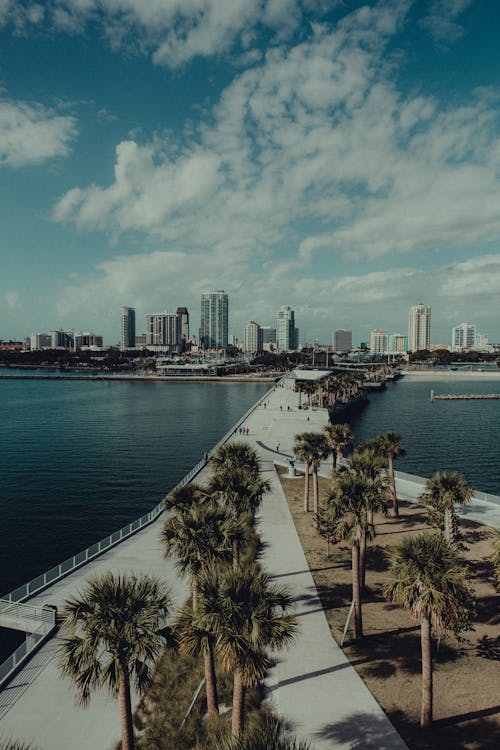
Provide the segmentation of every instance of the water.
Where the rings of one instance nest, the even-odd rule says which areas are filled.
[[[0,592],[7,592],[150,510],[203,456],[268,389],[268,385],[255,383],[199,383],[70,381],[40,380],[0,380],[1,417],[0,432]]]
[[[385,391],[370,394],[368,404],[363,411],[349,418],[357,442],[391,430],[400,431],[404,437],[402,443],[408,457],[396,460],[396,469],[426,477],[430,476],[437,470],[454,470],[462,472],[469,483],[479,490],[500,496],[500,465],[498,453],[500,430],[500,400],[458,401],[430,401],[431,387],[438,394],[458,393],[462,394],[487,393],[500,393],[500,378],[479,380],[469,380],[466,376],[450,381],[441,376],[433,380],[418,381],[402,379],[388,385]]]

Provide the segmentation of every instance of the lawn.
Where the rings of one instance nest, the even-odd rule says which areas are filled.
[[[434,645],[434,727],[426,733],[419,729],[421,686],[420,661],[420,631],[407,612],[385,601],[382,592],[389,573],[384,551],[407,535],[427,530],[424,508],[416,504],[401,502],[400,519],[375,517],[377,536],[369,549],[367,557],[366,593],[363,600],[364,639],[358,644],[352,642],[350,630],[344,646],[344,651],[377,700],[412,750],[435,748],[442,750],[497,750],[500,746],[500,616],[489,556],[491,552],[487,527],[471,522],[461,521],[464,549],[461,555],[475,593],[477,610],[473,631],[465,633],[465,640],[460,642],[450,635]],[[340,642],[351,599],[351,553],[347,545],[331,545],[328,555],[326,541],[319,537],[312,524],[312,514],[303,513],[303,481],[285,478],[283,471],[280,478],[333,635]],[[329,480],[320,478],[320,496],[324,497],[329,490]]]

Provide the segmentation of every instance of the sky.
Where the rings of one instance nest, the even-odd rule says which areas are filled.
[[[494,0],[125,0],[0,0],[0,339],[23,339],[33,332],[64,328],[102,333],[107,344],[119,342],[119,306],[136,307],[138,333],[144,329],[144,315],[185,306],[190,310],[192,332],[198,333],[201,291],[222,288],[229,294],[230,333],[240,337],[249,319],[273,327],[280,305],[293,307],[301,341],[330,343],[334,328],[352,329],[354,342],[367,341],[372,327],[406,334],[409,306],[423,302],[432,308],[431,341],[450,344],[452,325],[470,321],[493,342],[500,342],[500,2]]]

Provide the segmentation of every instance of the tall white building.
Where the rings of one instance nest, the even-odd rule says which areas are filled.
[[[452,351],[470,350],[475,349],[476,345],[477,329],[475,324],[466,323],[462,323],[452,328],[452,343],[451,345]]]
[[[277,314],[277,319],[276,338],[278,351],[287,351],[298,349],[298,330],[295,326],[295,322],[294,311],[288,306],[282,306]]]
[[[421,350],[430,350],[430,344],[431,308],[423,304],[419,304],[410,308],[409,313],[408,336],[408,351],[413,352]]]
[[[200,345],[205,349],[226,349],[228,345],[228,295],[222,290],[215,290],[211,291],[202,292],[201,299],[200,340]]]
[[[248,354],[256,354],[263,351],[263,331],[260,325],[255,321],[249,321],[244,330],[244,334],[243,351]]]
[[[146,315],[146,343],[147,347],[157,351],[172,353],[179,353],[180,349],[179,328],[179,319],[177,313],[161,312],[163,313],[150,314]]]
[[[388,352],[388,335],[386,330],[380,329],[374,329],[371,331],[370,342],[370,350],[371,354],[384,354]]]
[[[121,306],[120,310],[121,324],[120,343],[120,347],[122,350],[136,347],[135,336],[136,338],[135,313],[135,309],[131,307]]]

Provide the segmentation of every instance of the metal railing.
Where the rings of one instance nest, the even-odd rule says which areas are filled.
[[[12,676],[28,659],[35,650],[40,647],[45,640],[49,638],[55,628],[55,611],[46,609],[42,613],[42,609],[20,604],[11,604],[2,600],[1,604],[20,609],[38,610],[40,617],[40,623],[38,627],[27,635],[23,642],[0,666],[0,687],[4,684],[9,681]]]
[[[46,625],[53,626],[55,622],[55,613],[52,609],[16,602],[12,602],[8,600],[0,599],[0,627],[1,625],[1,618],[6,618],[17,621],[21,620],[38,622]]]
[[[31,597],[103,553],[134,534],[157,519],[163,513],[165,498],[163,498],[152,510],[104,538],[20,586],[4,596],[4,600],[11,602],[21,602]],[[253,411],[265,400],[276,387],[276,382],[272,388],[263,395],[225,434],[207,454],[207,458],[212,457],[216,450],[234,435],[235,430],[245,422]],[[168,494],[188,484],[206,465],[206,460],[202,458],[191,470]]]
[[[395,478],[401,481],[406,481],[424,487],[428,480],[427,478],[399,471],[395,471]],[[500,496],[495,495],[478,490],[475,489],[471,499],[490,503],[494,505],[500,505]]]

